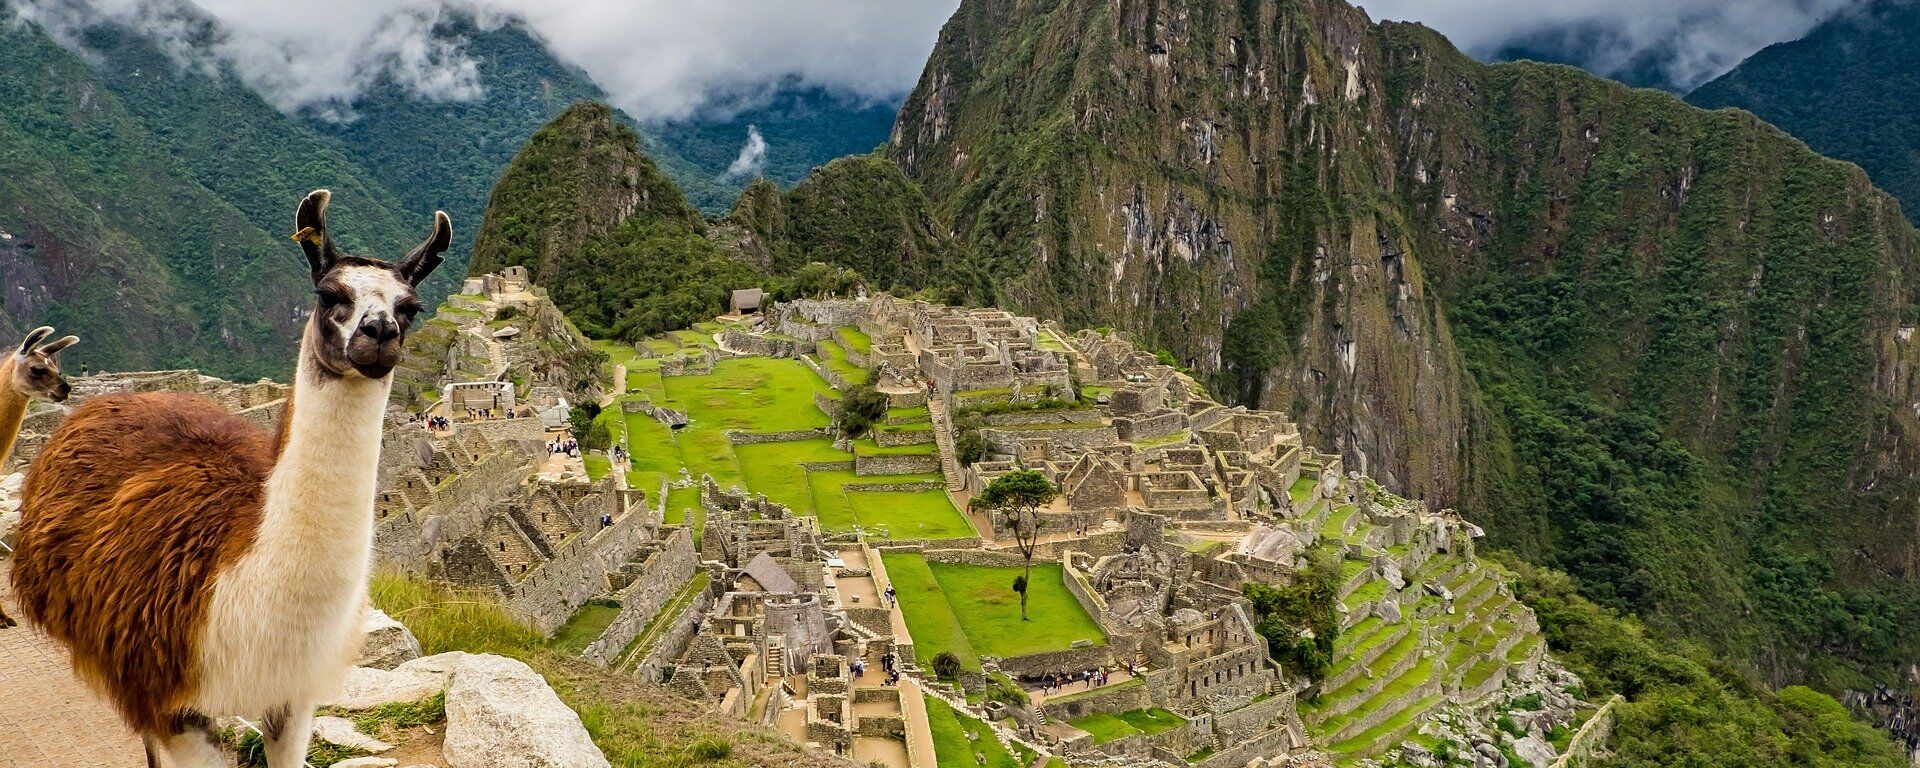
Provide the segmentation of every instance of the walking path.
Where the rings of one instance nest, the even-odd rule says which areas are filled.
[[[42,768],[142,768],[145,764],[141,745],[101,699],[72,676],[65,648],[36,630],[23,626],[0,630],[0,765]],[[10,560],[0,560],[0,603],[15,617],[21,615],[11,592]]]

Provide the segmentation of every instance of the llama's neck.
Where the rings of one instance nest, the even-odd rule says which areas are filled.
[[[0,365],[0,463],[4,463],[12,454],[30,399],[27,395],[16,391],[13,387],[5,384],[11,382],[15,366],[20,358],[8,354]]]
[[[255,553],[277,563],[289,574],[312,578],[316,569],[337,569],[357,582],[365,577],[367,555],[370,550],[383,414],[390,388],[390,380],[375,381],[355,376],[339,377],[327,375],[313,361],[304,344],[283,424],[280,451],[266,485],[264,512]]]

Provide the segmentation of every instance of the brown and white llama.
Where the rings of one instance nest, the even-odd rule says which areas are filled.
[[[54,328],[43,326],[31,331],[17,349],[0,361],[0,463],[4,463],[11,455],[27,410],[33,398],[40,397],[56,402],[64,401],[72,389],[61,375],[57,358],[58,353],[80,341],[77,336],[67,336],[43,345],[39,343],[53,334]],[[0,606],[0,629],[12,627],[15,623]]]
[[[383,413],[408,327],[421,308],[414,290],[439,263],[452,235],[447,215],[436,212],[433,234],[396,263],[341,255],[328,235],[325,217],[330,193],[319,189],[300,202],[295,232],[309,263],[318,301],[303,332],[292,390],[276,436],[257,428],[201,397],[176,393],[117,394],[89,399],[51,436],[27,472],[13,581],[25,618],[68,646],[76,672],[105,694],[128,725],[143,738],[150,767],[162,752],[176,768],[216,767],[226,762],[211,718],[228,715],[262,717],[267,761],[272,768],[300,767],[310,738],[313,704],[337,684],[355,648],[370,564],[376,477]]]

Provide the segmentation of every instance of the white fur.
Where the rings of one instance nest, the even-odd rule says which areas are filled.
[[[353,300],[353,312],[346,321],[338,326],[343,346],[350,343],[355,332],[368,319],[395,320],[397,303],[411,292],[411,287],[396,278],[393,272],[384,268],[365,266],[352,266],[339,269],[338,279],[351,293]]]
[[[383,413],[391,379],[371,380],[355,374],[328,376],[308,352],[303,352],[296,374],[293,416],[286,446],[266,483],[263,520],[250,550],[216,578],[208,618],[199,641],[199,692],[191,708],[209,715],[261,716],[291,706],[287,745],[269,744],[269,753],[285,752],[272,766],[299,765],[313,702],[330,693],[347,666],[365,597],[371,551],[376,480]],[[309,348],[319,334],[311,325],[303,348]]]

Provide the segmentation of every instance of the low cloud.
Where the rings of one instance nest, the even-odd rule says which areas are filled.
[[[897,98],[913,86],[942,25],[959,0],[718,0],[690,3],[679,0],[335,0],[325,3],[283,0],[17,0],[21,15],[71,42],[90,24],[107,20],[127,24],[157,39],[183,65],[213,67],[225,64],[276,106],[287,111],[309,108],[349,118],[353,100],[385,75],[421,99],[470,100],[485,92],[477,63],[464,51],[465,39],[434,31],[449,13],[470,15],[486,28],[518,19],[545,40],[558,55],[588,72],[616,104],[641,119],[666,120],[726,114],[763,102],[782,83],[799,82],[870,100]]]
[[[1570,2],[1523,0],[1372,0],[1363,4],[1374,18],[1424,22],[1447,36],[1465,52],[1485,59],[1515,47],[1558,51],[1591,71],[1610,76],[1652,68],[1668,87],[1684,91],[1725,72],[1765,45],[1799,38],[1822,21],[1863,0],[1618,0]]]
[[[722,180],[742,178],[760,174],[765,168],[767,157],[768,145],[756,126],[748,125],[747,138],[736,158],[721,176]]]

